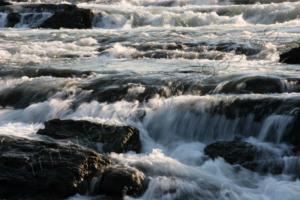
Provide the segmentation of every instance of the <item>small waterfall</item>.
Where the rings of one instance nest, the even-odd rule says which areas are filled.
[[[292,143],[293,138],[288,138],[287,135],[290,134],[288,129],[290,124],[294,122],[295,116],[284,114],[276,114],[281,109],[293,109],[287,108],[285,104],[276,103],[277,105],[273,107],[269,105],[264,105],[264,101],[258,101],[254,99],[244,99],[243,107],[239,107],[236,100],[225,98],[219,102],[215,99],[195,98],[194,100],[186,99],[186,102],[180,102],[180,98],[176,98],[171,101],[167,101],[158,109],[152,113],[148,113],[145,118],[144,123],[153,138],[160,143],[167,144],[178,141],[198,141],[208,143],[220,140],[232,140],[236,138],[240,138],[255,137],[263,141],[273,142],[277,144],[283,142]],[[265,114],[259,108],[265,106],[269,106],[268,110]],[[253,106],[256,110],[252,109]]]
[[[280,115],[272,115],[268,117],[267,117],[263,123],[262,128],[260,132],[258,137],[263,141],[266,140],[271,140],[277,143],[281,142],[283,136],[288,126],[291,122],[293,122],[294,117],[290,116]]]

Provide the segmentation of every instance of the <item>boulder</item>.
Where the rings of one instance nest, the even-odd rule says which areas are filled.
[[[101,176],[97,180],[95,184],[94,192],[97,194],[102,194],[110,196],[121,197],[125,195],[134,196],[134,197],[139,196],[144,193],[147,187],[149,181],[148,180],[143,173],[134,168],[118,165],[114,165],[116,166],[107,167],[103,172]]]
[[[112,152],[121,153],[129,151],[141,152],[141,144],[138,129],[128,126],[119,126],[100,124],[82,120],[77,121],[73,120],[65,120],[55,119],[45,122],[45,128],[38,131],[37,134],[46,135],[55,139],[71,141],[79,144],[83,146],[91,148],[101,152]]]
[[[241,141],[221,141],[208,145],[204,150],[205,154],[209,156],[209,157],[213,159],[221,157],[227,162],[231,164],[237,165],[241,165],[243,167],[253,171],[262,172],[266,172],[276,174],[282,173],[284,169],[284,164],[283,160],[272,152],[268,151],[269,150],[259,148],[254,145],[247,142]]]
[[[61,199],[78,193],[82,194],[86,193],[89,188],[89,184],[93,177],[97,175],[110,163],[109,159],[92,151],[80,147],[75,145],[67,145],[65,146],[46,142],[29,140],[21,138],[5,136],[0,136],[0,199]]]
[[[296,48],[294,48],[286,52],[281,54],[280,56],[280,60],[279,61],[283,63],[290,64],[300,64],[300,47]]]

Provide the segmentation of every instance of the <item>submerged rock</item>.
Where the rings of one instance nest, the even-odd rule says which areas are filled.
[[[97,180],[94,187],[94,192],[97,194],[103,194],[111,196],[121,197],[125,195],[136,196],[140,196],[146,189],[148,184],[148,180],[143,173],[134,168],[119,165],[115,165],[117,166],[108,167],[104,170],[101,176]]]
[[[279,93],[283,92],[287,89],[283,82],[281,78],[270,76],[250,76],[248,77],[239,77],[236,79],[231,80],[224,83],[222,83],[218,86],[217,87],[215,91],[217,93],[229,93],[240,94],[257,93],[261,94],[268,93]]]
[[[141,148],[141,144],[138,129],[132,127],[126,126],[117,126],[101,124],[94,123],[87,121],[79,120],[81,121],[67,120],[63,120],[55,119],[49,121],[45,123],[45,128],[38,131],[37,134],[50,136],[55,139],[66,140],[70,140],[75,143],[91,148],[101,152],[112,152],[121,153],[125,152],[130,151],[140,152]]]
[[[45,101],[49,98],[56,94],[57,92],[62,90],[62,89],[65,85],[65,83],[59,80],[54,81],[50,80],[32,80],[30,81],[26,81],[21,84],[19,84],[13,85],[4,89],[0,91],[0,106],[5,107],[24,108],[34,103],[39,103],[37,102]]]
[[[296,48],[294,48],[289,51],[284,53],[280,55],[280,62],[290,64],[300,64],[300,47]]]
[[[269,150],[259,148],[256,146],[247,142],[241,141],[221,141],[208,145],[204,150],[205,154],[209,156],[209,157],[213,159],[221,157],[227,162],[231,164],[237,164],[242,166],[250,170],[260,172],[267,172],[277,174],[282,173],[284,169],[284,164],[282,160],[272,152],[268,151]]]
[[[0,136],[0,199],[61,199],[79,193],[83,194],[88,190],[91,179],[100,172],[103,168],[109,164],[109,159],[92,151],[73,145],[64,146],[40,141],[36,141],[20,138],[4,136]]]

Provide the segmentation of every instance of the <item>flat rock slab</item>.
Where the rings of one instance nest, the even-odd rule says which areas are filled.
[[[45,128],[38,131],[37,134],[46,135],[52,138],[60,140],[67,140],[72,142],[95,150],[101,152],[109,152],[122,153],[130,151],[141,152],[141,145],[139,133],[138,129],[128,126],[119,126],[100,124],[82,120],[74,121],[76,120],[65,120],[55,119],[45,122]]]

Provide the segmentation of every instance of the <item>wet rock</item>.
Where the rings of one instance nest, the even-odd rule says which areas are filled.
[[[10,5],[12,4],[8,2],[3,0],[0,0],[0,6],[5,6]]]
[[[179,80],[162,80],[158,78],[139,77],[135,76],[136,77],[121,76],[115,75],[113,76],[102,77],[82,86],[82,90],[92,91],[85,100],[89,102],[93,100],[96,100],[100,102],[113,102],[122,100],[131,101],[135,101],[137,100],[141,102],[146,101],[158,95],[162,97],[168,97],[177,95],[188,94],[193,94],[197,95],[202,94],[210,90],[208,88],[204,88],[200,82],[189,81]]]
[[[209,157],[213,159],[221,157],[227,162],[231,164],[237,164],[242,166],[250,170],[260,172],[267,172],[277,174],[282,173],[284,166],[284,164],[282,160],[272,152],[269,152],[268,150],[256,147],[256,146],[247,142],[241,141],[221,141],[208,145],[204,150],[205,154],[209,156]]]
[[[297,98],[280,98],[264,97],[262,98],[238,98],[233,100],[229,102],[227,100],[221,101],[216,105],[211,107],[208,111],[209,113],[214,114],[224,115],[228,119],[233,119],[246,117],[253,114],[253,120],[260,123],[264,121],[268,117],[271,115],[275,115],[292,116],[296,115],[293,110],[300,107],[300,100]]]
[[[33,81],[24,82],[21,84],[14,85],[10,87],[4,89],[0,91],[0,106],[5,107],[24,108],[34,103],[36,103],[41,102],[46,100],[55,94],[63,87],[64,83],[53,83],[52,81],[48,81],[44,80],[45,81],[37,80],[31,80]]]
[[[224,142],[217,142],[209,145],[204,149],[205,154],[214,159],[214,158],[221,157],[231,164],[242,164],[252,162],[255,160],[256,156],[256,150],[255,146],[251,145],[250,143],[239,141],[234,141],[228,142],[222,141]]]
[[[39,27],[44,28],[51,28],[55,29],[64,28],[75,28],[80,29],[91,28],[92,26],[93,14],[90,10],[86,9],[78,8],[74,6],[67,8],[62,11],[59,11],[55,12],[52,16],[43,22]]]
[[[290,64],[300,64],[300,47],[292,49],[291,50],[280,55],[280,59],[279,61],[283,63]]]
[[[9,13],[7,16],[7,20],[6,27],[13,27],[18,23],[19,23],[21,19],[21,15],[19,13],[11,12],[13,13]]]
[[[92,26],[92,22],[94,15],[92,11],[88,9],[79,8],[75,5],[63,4],[22,4],[20,5],[13,5],[2,7],[0,7],[0,11],[8,13],[8,21],[6,25],[8,27],[12,27],[21,21],[21,16],[24,18],[26,25],[31,28],[51,28],[55,29],[64,28],[78,28],[76,29],[91,28]]]
[[[94,72],[88,71],[81,71],[66,69],[43,68],[30,68],[14,69],[8,68],[10,69],[0,69],[0,77],[21,77],[26,76],[32,78],[43,76],[49,76],[61,78],[75,77],[88,76],[92,74]]]
[[[91,179],[99,173],[102,169],[108,165],[110,161],[106,157],[99,155],[92,151],[87,150],[75,145],[64,146],[46,142],[36,141],[20,138],[5,136],[0,136],[0,199],[61,199],[78,193],[82,194],[87,192]]]
[[[108,167],[104,170],[100,178],[99,177],[95,184],[94,191],[97,194],[104,194],[110,196],[121,197],[125,195],[134,196],[140,196],[146,189],[148,184],[148,180],[143,173],[134,168],[119,165],[115,165],[117,166]]]
[[[45,123],[45,128],[38,131],[37,134],[46,135],[55,139],[64,140],[70,140],[81,145],[103,152],[112,152],[121,153],[131,151],[140,152],[141,148],[141,144],[138,129],[132,127],[126,126],[117,126],[101,124],[94,123],[87,121],[79,120],[81,121],[67,120],[63,120],[55,119],[49,121]]]
[[[282,79],[276,77],[268,76],[250,76],[248,77],[241,77],[222,83],[218,86],[217,87],[215,91],[217,93],[228,93],[241,94],[256,93],[260,94],[269,93],[281,93],[285,91],[287,89],[282,80]]]
[[[300,113],[297,113],[297,117],[296,115],[290,124],[287,128],[286,134],[284,134],[282,139],[283,141],[287,141],[291,144],[294,145],[294,151],[298,152],[300,153],[300,119]],[[295,112],[297,112],[297,108],[295,108]]]

